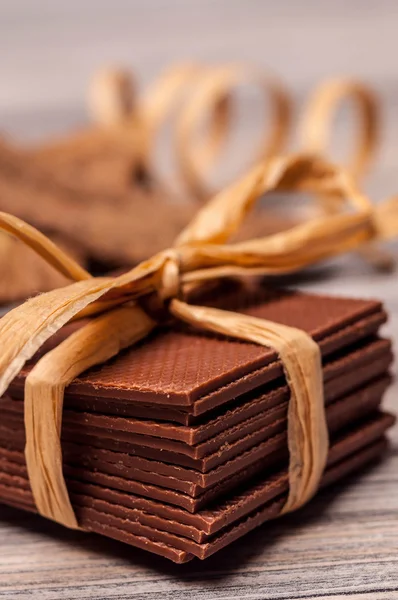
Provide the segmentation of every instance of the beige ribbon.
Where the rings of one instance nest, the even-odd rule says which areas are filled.
[[[206,178],[225,145],[232,127],[232,103],[235,89],[241,86],[256,86],[261,92],[270,109],[270,118],[261,134],[258,147],[249,163],[253,164],[283,154],[286,148],[292,122],[292,104],[290,96],[279,80],[263,71],[244,64],[233,64],[215,67],[195,63],[175,64],[163,72],[140,96],[137,92],[131,72],[116,68],[102,69],[94,76],[88,91],[89,110],[98,128],[42,147],[38,152],[44,157],[57,155],[56,163],[70,160],[101,146],[101,140],[113,139],[131,149],[132,169],[149,174],[166,188],[170,186],[161,176],[155,160],[156,144],[161,130],[174,114],[175,118],[173,124],[174,150],[179,176],[191,196],[199,200],[209,199],[211,193]],[[326,148],[331,129],[333,115],[341,102],[346,99],[354,101],[358,118],[358,133],[353,156],[346,167],[358,181],[368,168],[377,148],[379,137],[378,102],[373,90],[361,82],[350,79],[332,79],[324,82],[315,89],[305,107],[301,125],[300,147],[304,152],[327,155]],[[322,206],[331,212],[335,211],[336,198],[323,198]]]
[[[216,156],[212,155],[211,160],[202,160],[207,155],[203,152],[197,152],[202,147],[196,143],[199,125],[203,125],[203,119],[206,114],[212,115],[218,106],[222,105],[225,100],[232,102],[235,89],[244,86],[253,86],[259,88],[264,99],[264,104],[269,106],[270,116],[261,133],[258,146],[253,153],[253,158],[245,159],[246,167],[282,154],[286,149],[292,118],[292,104],[290,96],[278,79],[261,70],[241,64],[231,64],[206,70],[202,77],[196,80],[194,92],[189,102],[185,103],[182,107],[176,123],[175,132],[175,143],[177,160],[182,181],[186,182],[192,195],[200,200],[208,199],[211,194],[206,178],[209,167],[213,165]]]
[[[322,386],[322,372],[319,347],[304,332],[272,322],[208,307],[193,306],[183,301],[185,287],[221,277],[254,273],[273,274],[296,271],[306,266],[353,249],[374,239],[385,239],[398,234],[398,200],[394,198],[375,207],[358,190],[348,174],[321,159],[305,156],[293,156],[272,160],[251,170],[246,176],[219,194],[202,209],[178,238],[174,247],[158,254],[119,277],[93,278],[44,236],[23,222],[7,214],[0,214],[0,228],[24,241],[75,283],[33,298],[11,311],[0,320],[0,396],[12,380],[46,340],[70,320],[88,315],[99,315],[38,361],[26,381],[25,398],[26,461],[37,509],[44,515],[71,527],[78,526],[69,498],[63,475],[60,435],[64,389],[75,376],[89,367],[102,362],[148,334],[157,325],[135,301],[156,298],[173,317],[202,328],[274,348],[280,355],[291,391],[288,415],[289,473],[290,489],[284,512],[298,508],[316,492],[326,461],[328,447]],[[264,194],[278,190],[333,193],[343,200],[339,214],[323,216],[276,235],[228,245],[227,240],[239,227],[256,200]]]
[[[338,78],[325,81],[314,89],[304,109],[300,130],[300,147],[306,152],[324,156],[330,156],[328,145],[331,136],[333,121],[336,112],[344,101],[350,101],[355,109],[356,125],[356,136],[351,157],[344,161],[344,166],[352,175],[356,181],[360,182],[368,172],[379,147],[380,131],[379,101],[373,89],[364,83],[353,79]],[[380,270],[391,270],[394,266],[394,260],[390,253],[380,249],[376,244],[370,244],[357,251],[361,256],[374,267]],[[338,203],[339,199],[333,196],[324,194],[320,197],[322,209],[329,213],[334,214],[339,211]]]
[[[126,71],[101,71],[94,80],[91,90],[91,107],[98,123],[104,126],[127,125],[133,117],[137,137],[135,146],[136,160],[146,172],[151,173],[159,180],[160,176],[154,158],[156,143],[161,129],[178,106],[173,132],[175,155],[180,179],[192,197],[201,200],[208,199],[211,194],[209,187],[205,182],[207,174],[225,145],[231,126],[233,90],[240,85],[252,83],[260,88],[271,109],[270,122],[261,133],[259,145],[250,164],[281,154],[285,148],[291,123],[291,102],[289,94],[279,81],[261,71],[242,64],[228,65],[220,67],[188,63],[173,66],[163,72],[137,101],[134,108],[132,91],[127,92]],[[134,88],[131,82],[129,89]]]
[[[192,87],[210,68],[196,63],[176,64],[167,69],[147,88],[142,96],[136,95],[131,74],[127,71],[116,69],[104,69],[96,74],[89,89],[89,108],[96,122],[105,129],[118,130],[118,135],[133,130],[135,137],[134,149],[136,162],[147,172],[157,174],[154,158],[157,139],[162,128],[170,117],[188,98]],[[208,126],[204,132],[201,145],[193,142],[193,150],[202,164],[208,165],[212,163],[226,137],[229,121],[229,110],[227,98],[221,98],[211,108]]]
[[[330,157],[330,152],[327,146],[330,140],[334,116],[341,103],[347,100],[353,103],[357,120],[357,135],[352,156],[343,162],[345,167],[357,181],[362,180],[374,158],[379,145],[380,131],[379,102],[373,89],[364,83],[353,79],[338,78],[327,80],[314,89],[305,107],[301,123],[300,138],[300,147],[306,152]]]
[[[141,155],[142,164],[146,166],[148,172],[158,174],[154,158],[157,141],[161,130],[174,111],[177,115],[181,109],[192,97],[197,83],[207,74],[214,70],[210,67],[192,63],[186,64],[176,65],[164,71],[146,90],[140,101],[139,111],[141,122],[141,142],[139,151]],[[213,163],[225,142],[230,124],[230,106],[229,99],[225,94],[209,107],[209,119],[200,139],[191,140],[192,150],[200,163],[207,170]],[[192,184],[187,180],[187,186],[190,192],[194,192]],[[198,115],[199,119],[204,115]]]

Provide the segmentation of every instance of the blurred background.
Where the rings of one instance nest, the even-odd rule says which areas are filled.
[[[398,189],[398,178],[395,173],[396,150],[398,146],[398,124],[394,114],[398,109],[398,89],[396,47],[398,4],[395,0],[335,0],[331,2],[320,0],[282,1],[264,0],[96,0],[57,2],[49,0],[0,0],[0,130],[21,139],[38,139],[52,133],[59,133],[86,122],[85,93],[89,79],[97,68],[106,65],[121,64],[132,68],[141,86],[153,78],[168,64],[185,59],[213,62],[240,60],[269,68],[282,78],[294,93],[298,103],[303,102],[309,90],[325,76],[354,75],[371,83],[376,87],[384,106],[384,134],[380,157],[368,185],[372,194],[380,198]]]

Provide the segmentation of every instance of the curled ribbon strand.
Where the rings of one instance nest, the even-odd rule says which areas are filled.
[[[243,84],[247,85],[253,84],[261,90],[265,103],[270,102],[270,117],[261,136],[259,143],[249,164],[255,164],[272,158],[283,153],[286,149],[292,118],[292,101],[286,90],[276,78],[265,73],[261,70],[238,64],[232,64],[210,69],[197,80],[192,98],[182,108],[175,127],[175,138],[176,154],[182,180],[186,182],[193,196],[199,200],[208,199],[211,195],[208,184],[205,183],[207,170],[214,162],[216,155],[212,155],[209,161],[207,154],[197,152],[201,148],[195,144],[198,128],[204,115],[210,110],[210,117],[218,106],[222,106],[225,101],[232,101],[234,89]]]
[[[288,416],[289,470],[289,493],[284,512],[298,508],[315,493],[326,462],[328,446],[324,408],[321,361],[319,348],[308,335],[301,331],[275,323],[213,308],[189,305],[182,300],[185,286],[229,275],[242,275],[254,272],[279,273],[298,270],[319,261],[356,248],[374,239],[385,239],[398,234],[398,199],[394,198],[376,207],[357,190],[349,175],[322,159],[306,156],[295,156],[276,159],[253,169],[246,176],[219,194],[202,209],[194,220],[181,234],[173,248],[163,251],[119,277],[91,278],[70,259],[44,240],[34,229],[8,215],[0,214],[0,228],[17,236],[76,282],[31,299],[7,314],[0,322],[0,394],[47,339],[69,321],[89,313],[97,317],[39,360],[27,378],[25,392],[26,461],[30,480],[38,510],[44,515],[71,527],[78,527],[69,499],[62,471],[62,456],[59,438],[64,390],[70,381],[88,367],[102,362],[148,334],[157,325],[134,300],[154,295],[174,317],[199,327],[274,348],[280,355],[291,391]],[[304,190],[317,194],[320,190],[335,194],[343,200],[339,215],[326,215],[277,235],[236,244],[227,243],[257,199],[265,193],[279,190],[288,191]]]
[[[191,98],[196,85],[208,72],[213,72],[211,68],[192,63],[174,66],[164,72],[146,91],[141,101],[140,107],[141,131],[141,143],[139,147],[142,163],[151,174],[157,172],[154,162],[154,154],[156,142],[162,127],[175,108],[181,109]],[[225,94],[209,107],[210,114],[208,124],[200,143],[191,139],[192,149],[200,164],[207,168],[213,163],[225,142],[230,124],[230,104],[229,99]],[[187,179],[188,188],[192,193],[193,187]],[[199,120],[202,115],[198,115]]]
[[[344,78],[329,79],[322,83],[313,91],[305,108],[301,124],[300,146],[307,152],[325,156],[330,155],[327,146],[331,136],[333,118],[340,105],[346,100],[351,101],[355,109],[357,134],[352,155],[345,163],[345,168],[349,171],[356,181],[360,182],[368,172],[378,150],[380,138],[380,125],[379,102],[374,90],[363,82]],[[358,253],[368,262],[376,268],[382,270],[391,270],[395,264],[390,254],[382,250],[374,244],[370,244],[360,249]],[[334,214],[339,211],[338,203],[339,199],[329,195],[324,195],[320,198],[322,207],[327,213]]]
[[[380,132],[380,118],[378,108],[379,104],[375,92],[367,85],[359,81],[348,79],[338,78],[327,80],[319,85],[313,92],[304,110],[301,126],[301,146],[304,152],[312,153],[325,156],[330,155],[327,147],[332,129],[332,121],[336,111],[341,103],[347,99],[352,101],[356,109],[357,119],[357,129],[358,133],[352,157],[345,162],[345,167],[356,180],[362,180],[375,156],[379,144]]]
[[[260,89],[270,105],[271,118],[265,129],[251,163],[273,158],[285,151],[292,119],[292,101],[287,91],[279,81],[260,70],[241,64],[236,64],[214,67],[189,63],[176,65],[166,70],[151,84],[143,95],[138,95],[131,72],[121,69],[103,69],[95,75],[89,90],[89,109],[99,127],[35,149],[34,155],[59,165],[99,150],[101,143],[113,139],[131,150],[131,170],[153,175],[156,182],[160,176],[154,160],[154,151],[160,130],[178,107],[177,116],[173,130],[175,153],[180,177],[190,194],[198,200],[209,199],[210,191],[206,179],[207,174],[225,146],[232,122],[231,113],[234,90],[241,85],[253,84]],[[359,115],[358,135],[353,156],[346,166],[356,180],[363,178],[377,149],[380,131],[377,99],[372,89],[361,82],[349,79],[332,79],[324,82],[314,90],[305,108],[301,126],[300,146],[304,152],[325,155],[333,114],[344,99],[352,99]],[[324,198],[324,206],[332,213],[335,209],[335,198]]]

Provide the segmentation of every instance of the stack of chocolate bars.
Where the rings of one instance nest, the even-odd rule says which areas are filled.
[[[288,493],[287,412],[290,396],[281,363],[274,351],[260,346],[206,333],[175,323],[159,331],[104,365],[89,370],[71,384],[66,391],[62,437],[65,476],[74,509],[81,527],[159,554],[181,564],[195,557],[203,559],[280,513]],[[201,302],[298,327],[310,333],[318,343],[322,352],[326,409],[330,440],[328,463],[322,479],[322,487],[331,484],[380,456],[386,447],[386,430],[394,423],[394,417],[380,409],[382,398],[391,381],[388,372],[392,357],[390,342],[377,334],[387,315],[376,301],[343,299],[290,292],[266,292],[258,285],[233,286],[225,285],[222,297],[209,293]],[[35,510],[24,459],[23,390],[29,364],[12,384],[1,402],[0,447],[0,501],[31,511]],[[54,346],[72,330],[68,325],[46,348]]]

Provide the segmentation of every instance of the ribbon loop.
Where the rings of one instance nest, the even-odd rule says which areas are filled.
[[[373,209],[371,202],[358,189],[350,175],[340,168],[335,166],[321,158],[308,155],[295,155],[277,158],[259,165],[254,168],[244,177],[218,194],[202,208],[177,239],[177,243],[181,245],[199,243],[204,244],[221,244],[225,242],[238,230],[247,214],[257,200],[269,192],[288,191],[306,191],[313,193],[337,194],[342,200],[339,206],[340,213],[348,205],[360,212],[372,213]]]
[[[135,172],[154,175],[156,180],[160,180],[161,176],[155,165],[154,157],[158,138],[163,127],[177,107],[189,104],[196,84],[213,68],[196,63],[181,63],[167,69],[151,84],[141,97],[136,92],[131,72],[119,68],[102,70],[96,74],[89,89],[88,97],[90,110],[95,121],[108,130],[113,127],[119,136],[124,136],[130,140],[134,154]],[[189,140],[191,147],[184,146],[183,152],[192,152],[204,169],[208,168],[214,161],[226,139],[230,123],[230,99],[225,95],[210,103],[205,104],[196,116],[198,120],[209,110],[209,119],[200,141],[193,139]],[[195,192],[188,178],[186,182],[189,191]]]
[[[159,296],[162,301],[166,301],[180,297],[181,293],[180,262],[180,256],[177,249],[171,249],[165,252],[166,258],[164,265],[161,271],[161,275],[160,286],[158,292]]]
[[[351,159],[346,162],[346,170],[358,181],[366,174],[377,150],[380,134],[380,121],[377,98],[373,89],[361,82],[349,79],[333,79],[324,82],[314,91],[307,105],[302,123],[301,131],[303,148],[307,151],[324,155],[328,154],[326,147],[329,141],[333,116],[340,103],[346,99],[353,101],[357,116],[357,134]],[[358,253],[370,264],[379,270],[392,270],[394,266],[394,260],[391,254],[374,244],[370,244],[359,249]],[[329,214],[335,214],[339,212],[340,196],[323,189],[320,198],[323,211]]]
[[[200,146],[195,142],[197,135],[198,126],[207,111],[212,115],[218,109],[228,110],[232,99],[233,90],[244,84],[251,84],[260,89],[265,101],[269,103],[271,115],[255,151],[251,164],[270,159],[284,151],[286,145],[290,127],[292,110],[290,96],[282,84],[273,76],[265,74],[263,71],[251,68],[242,64],[233,64],[215,68],[209,69],[195,83],[195,93],[191,100],[183,106],[176,125],[175,134],[176,155],[182,178],[187,184],[194,196],[201,200],[206,199],[211,195],[209,185],[205,183],[205,178],[209,165],[214,162],[214,155],[197,151]],[[221,143],[217,143],[217,151]],[[218,138],[214,137],[216,143]]]
[[[126,123],[133,113],[136,108],[136,96],[135,83],[130,71],[119,68],[106,68],[95,74],[91,82],[88,92],[88,100],[89,110],[95,122],[104,127],[110,127]]]
[[[378,145],[380,134],[380,124],[377,99],[374,91],[364,83],[350,79],[332,79],[324,82],[314,91],[307,105],[302,122],[301,130],[302,146],[304,151],[328,156],[327,146],[330,136],[332,119],[339,104],[346,99],[352,100],[354,104],[358,118],[358,132],[353,154],[351,158],[347,163],[347,170],[357,179],[363,178],[373,159]]]

